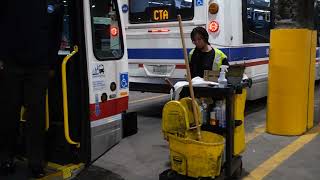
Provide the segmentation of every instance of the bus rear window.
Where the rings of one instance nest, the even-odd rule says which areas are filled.
[[[192,20],[194,16],[194,5],[193,0],[129,0],[129,19],[130,23],[134,24],[143,23],[166,22],[171,21],[177,21],[177,15],[180,14],[183,20]]]

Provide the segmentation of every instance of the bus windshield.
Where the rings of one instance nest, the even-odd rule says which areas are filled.
[[[183,20],[192,20],[194,16],[194,5],[193,0],[130,0],[129,3],[129,19],[130,23],[134,24],[143,23],[165,22],[172,21],[177,21],[177,15],[180,14]]]

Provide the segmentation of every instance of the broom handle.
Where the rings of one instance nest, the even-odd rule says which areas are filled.
[[[201,132],[199,124],[199,117],[198,115],[196,106],[197,106],[194,95],[194,93],[191,78],[190,69],[188,59],[187,51],[185,46],[185,42],[183,30],[181,17],[179,14],[177,17],[179,22],[180,34],[183,48],[184,54],[184,58],[186,67],[187,75],[187,79],[189,83],[189,87],[190,95],[192,99],[192,105],[193,113],[196,125],[197,133],[197,140],[201,141]]]

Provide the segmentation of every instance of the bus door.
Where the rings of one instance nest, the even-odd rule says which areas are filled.
[[[57,64],[54,68],[55,74],[51,80],[48,92],[49,116],[49,121],[47,147],[48,161],[61,165],[74,164],[78,163],[89,164],[102,155],[122,139],[122,134],[122,113],[126,111],[128,107],[128,75],[127,54],[126,54],[120,15],[118,9],[118,4],[116,0],[85,0],[81,1],[65,1],[64,7],[65,12],[63,25],[62,39],[59,54],[59,59]],[[66,82],[63,86],[63,77],[65,77]],[[62,66],[65,61],[65,71]]]
[[[88,76],[87,69],[86,46],[84,34],[85,30],[83,27],[84,18],[83,7],[86,2],[78,1],[63,1],[64,11],[62,26],[61,40],[58,60],[53,68],[53,75],[49,82],[48,95],[48,110],[47,127],[48,131],[47,144],[47,153],[49,162],[61,165],[76,164],[80,162],[86,164],[90,162],[90,142],[89,111],[89,107],[88,109],[89,99]],[[66,56],[70,57],[65,66],[64,76],[62,74],[62,64],[64,60],[67,60]],[[66,86],[63,88],[62,83],[62,78],[65,77],[66,82]],[[64,88],[67,96],[63,91]]]
[[[56,30],[51,31],[58,36],[56,38],[49,36],[50,41],[60,44],[60,49],[58,54],[51,54],[51,58],[56,62],[51,68],[46,107],[46,134],[45,143],[46,148],[45,159],[48,162],[46,172],[50,175],[57,173],[62,174],[73,169],[69,166],[79,167],[82,167],[91,162],[91,148],[89,111],[89,92],[87,62],[87,57],[85,36],[83,7],[87,3],[89,7],[89,1],[64,1],[59,5],[64,13],[53,24],[51,28]],[[28,108],[22,111],[21,117],[20,140],[16,146],[20,147],[18,154],[24,156],[25,152],[24,131],[25,121],[28,121]],[[25,179],[26,175],[21,171],[17,171],[12,179]],[[62,76],[62,63],[69,58],[66,69]],[[62,77],[65,77],[66,82],[66,86],[62,87]],[[68,94],[61,92],[64,88]],[[70,168],[65,170],[64,167]],[[60,34],[62,37],[60,41]],[[68,176],[63,175],[64,178]]]
[[[52,29],[57,38],[50,36],[51,41],[61,45],[58,53],[51,56],[56,63],[51,68],[46,107],[46,161],[48,161],[48,179],[56,179],[57,174],[64,179],[70,178],[86,165],[90,165],[95,160],[106,152],[122,139],[122,116],[128,107],[128,66],[125,42],[117,0],[83,0],[81,1],[63,1],[58,6],[63,8],[63,21],[58,20],[53,24]],[[20,134],[17,155],[25,156],[24,126],[28,118],[28,109],[22,109]],[[20,171],[11,179],[24,179],[27,175]],[[48,11],[54,12],[55,5],[52,5]],[[27,162],[20,158],[22,163]]]

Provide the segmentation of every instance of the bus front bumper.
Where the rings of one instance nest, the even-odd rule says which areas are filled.
[[[167,79],[174,85],[176,82],[181,81],[186,81],[186,80],[181,78],[181,79],[166,78],[162,77],[157,78],[153,77],[154,78],[142,77],[130,77],[129,80],[130,84],[129,85],[129,90],[132,91],[150,92],[157,93],[170,93],[171,87],[166,80]]]

